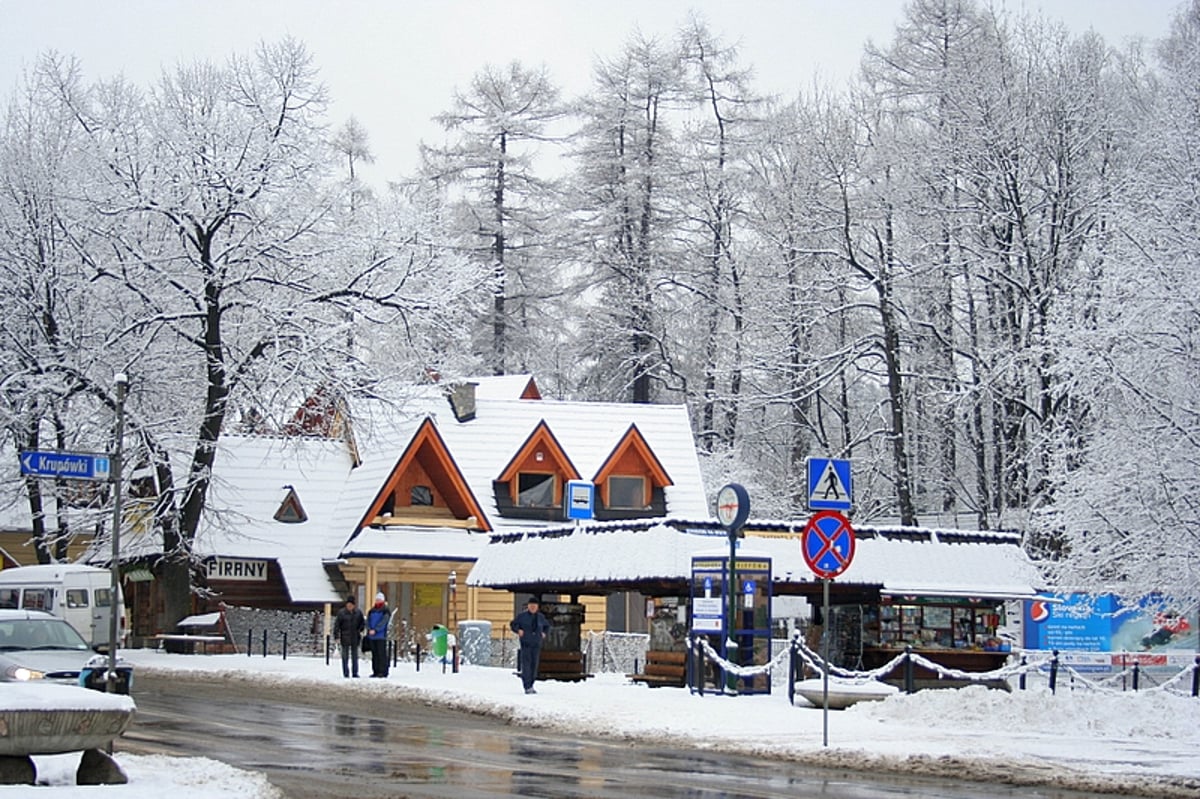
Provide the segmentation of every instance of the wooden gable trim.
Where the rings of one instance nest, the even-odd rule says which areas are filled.
[[[546,473],[559,472],[567,479],[581,479],[578,471],[545,421],[541,420],[504,468],[496,479],[496,482],[511,483],[516,477],[521,468],[540,446],[545,448],[547,455],[544,469],[528,470]]]
[[[299,500],[296,490],[292,485],[286,485],[287,493],[273,517],[277,521],[284,523],[300,523],[308,520],[308,516]]]
[[[654,488],[662,488],[673,485],[671,478],[634,423],[628,429],[599,468],[592,481],[599,489],[602,501],[607,505],[607,479],[614,474],[618,465],[626,454],[633,453],[642,463],[644,470],[641,474],[632,476],[644,476],[649,478],[648,493]]]
[[[542,396],[533,376],[531,376],[519,398],[525,400],[541,400]]]
[[[489,533],[492,528],[480,505],[473,494],[432,419],[426,418],[415,433],[357,526],[360,530],[380,515],[388,498],[393,494],[405,475],[423,451],[430,453],[444,484],[439,487],[447,503],[453,501],[461,505],[459,514],[476,519],[475,529]],[[441,516],[431,509],[429,513],[420,514],[422,521],[448,527],[462,527],[462,520],[452,513]],[[408,516],[407,522],[412,523],[416,515],[410,513],[400,517]],[[423,470],[430,472],[429,464],[421,464]]]

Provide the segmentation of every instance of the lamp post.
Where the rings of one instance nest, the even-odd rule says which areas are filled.
[[[118,599],[120,587],[119,541],[122,516],[122,475],[124,404],[128,387],[128,376],[122,372],[115,374],[116,410],[114,449],[111,459],[111,478],[113,486],[113,501],[111,569],[110,617],[109,634],[109,664],[106,676],[106,691],[111,694],[117,690],[117,676],[116,667],[119,625],[118,621],[119,609]]]

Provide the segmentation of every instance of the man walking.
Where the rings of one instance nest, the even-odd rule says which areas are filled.
[[[517,615],[510,624],[510,628],[519,637],[518,669],[527,695],[536,693],[533,686],[537,675],[541,646],[550,627],[548,620],[539,610],[539,600],[531,595],[527,601],[526,609]]]
[[[361,611],[357,609],[355,597],[348,596],[344,607],[338,611],[334,623],[332,633],[334,639],[338,642],[340,647],[343,678],[358,677],[359,653],[359,644],[365,625],[365,619]]]
[[[384,678],[388,676],[389,668],[387,653],[387,635],[390,618],[390,610],[386,604],[385,595],[381,592],[376,594],[374,604],[367,615],[366,624],[367,630],[366,639],[371,655],[372,669],[371,678]]]

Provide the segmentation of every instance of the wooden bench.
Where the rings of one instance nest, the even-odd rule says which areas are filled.
[[[538,678],[565,681],[573,681],[584,680],[592,676],[585,673],[584,657],[581,651],[559,651],[547,650],[543,648],[540,654],[538,670]]]
[[[204,653],[208,655],[208,645],[211,643],[217,643],[224,644],[228,639],[222,635],[180,634],[171,634],[161,633],[154,636],[158,643],[158,649],[162,650],[164,642],[170,641],[183,642],[188,642],[193,646],[189,649],[189,653],[194,650],[194,643],[202,643]]]
[[[649,650],[646,655],[646,662],[642,673],[629,675],[629,679],[636,682],[643,682],[652,687],[668,686],[677,687],[684,687],[686,683],[686,672],[687,652],[680,652]]]

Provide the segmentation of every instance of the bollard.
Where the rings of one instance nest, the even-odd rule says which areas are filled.
[[[265,627],[262,632],[262,654],[263,658],[267,658],[268,644],[268,631]]]
[[[253,632],[252,628],[247,631],[247,653],[248,657],[252,657],[253,647]]]
[[[1056,690],[1056,686],[1058,667],[1059,663],[1058,658],[1058,650],[1052,650],[1052,657],[1050,663],[1050,667],[1049,686],[1052,694],[1054,694]]]
[[[330,665],[331,643],[331,637],[327,634],[325,637],[325,665]]]
[[[1191,694],[1194,698],[1200,696],[1200,655],[1197,655],[1194,662],[1192,678],[1192,690]]]
[[[633,664],[633,672],[636,674],[640,672],[640,663],[639,658],[635,657]]]
[[[282,659],[285,660],[287,659],[288,644],[288,634],[286,630],[282,632]]]
[[[459,649],[456,643],[452,648],[452,673],[459,674]]]
[[[794,686],[796,679],[796,651],[794,640],[789,650],[788,669],[788,694],[789,704],[794,705]]]
[[[1020,664],[1022,668],[1019,677],[1019,690],[1026,690],[1026,673],[1024,668],[1027,664],[1027,656],[1022,653]]]
[[[419,672],[421,664],[421,649],[419,643],[414,643],[415,670]]]
[[[904,678],[905,693],[910,694],[915,693],[914,668],[912,658],[912,649],[911,645],[906,645],[905,649]],[[823,664],[824,668],[828,668],[828,664]]]
[[[1140,664],[1136,660],[1133,666],[1132,681],[1132,688],[1135,693],[1139,690],[1139,684]]]
[[[705,655],[704,651],[701,647],[697,647],[696,654],[698,665],[698,676],[699,692],[700,696],[704,696],[704,689],[706,680],[705,677],[706,672]]]

